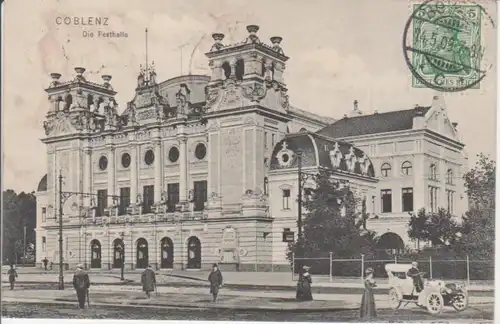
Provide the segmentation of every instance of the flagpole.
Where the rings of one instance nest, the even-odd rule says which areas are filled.
[[[148,30],[146,27],[145,32],[145,34],[146,38],[145,36],[146,53],[146,79],[148,75]]]

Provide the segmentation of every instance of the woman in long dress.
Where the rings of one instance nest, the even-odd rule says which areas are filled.
[[[310,267],[306,266],[303,267],[303,272],[299,275],[299,279],[297,284],[297,288],[296,299],[300,301],[309,301],[313,300],[312,293],[312,287],[311,289],[312,280],[309,271]]]
[[[373,288],[377,286],[373,277],[373,268],[368,268],[365,272],[366,276],[364,282],[365,289],[362,297],[360,311],[360,318],[376,318],[376,313],[374,297]]]

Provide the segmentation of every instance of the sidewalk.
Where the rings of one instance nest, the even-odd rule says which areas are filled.
[[[295,290],[297,275],[294,280],[291,273],[287,272],[223,272],[224,282],[228,287],[237,288],[259,289],[264,290],[274,289],[287,290]],[[208,286],[207,279],[208,273],[204,271],[179,271],[181,270],[167,271],[161,270],[156,272],[159,286],[167,284],[170,285],[191,287],[194,286]],[[314,289],[320,288],[326,290],[335,288],[346,289],[362,289],[364,288],[361,278],[349,278],[333,277],[331,283],[328,276],[312,276]],[[53,271],[45,272],[39,269],[37,273],[24,273],[19,270],[19,277],[17,283],[21,284],[26,283],[58,283],[58,273]],[[89,275],[92,282],[96,284],[119,285],[125,284],[120,279],[120,270],[105,271],[101,271],[89,271]],[[470,291],[482,291],[490,292],[494,291],[494,283],[487,281],[471,281]],[[141,270],[131,271],[125,273],[126,284],[139,284],[141,276]],[[375,278],[379,290],[387,290],[389,287],[387,278]],[[70,283],[72,279],[72,271],[65,271],[65,282]],[[8,278],[2,275],[2,283],[8,282]],[[445,280],[448,281],[466,283],[462,280]]]

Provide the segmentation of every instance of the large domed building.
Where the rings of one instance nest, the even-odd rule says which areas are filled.
[[[467,208],[460,176],[467,165],[462,143],[458,140],[456,128],[448,119],[444,102],[437,96],[430,107],[419,107],[388,113],[362,115],[355,103],[353,115],[336,120],[301,110],[291,105],[284,77],[285,63],[288,59],[281,46],[281,37],[272,37],[270,46],[258,38],[258,26],[247,26],[249,36],[239,44],[223,45],[224,34],[213,34],[214,44],[206,54],[212,75],[186,75],[159,82],[153,65],[141,67],[135,92],[123,113],[119,111],[111,76],[103,74],[101,84],[87,80],[84,68],[75,68],[76,76],[63,82],[59,73],[52,73],[52,82],[46,90],[49,97],[48,111],[44,123],[46,137],[42,141],[47,145],[47,173],[39,183],[37,193],[37,263],[46,257],[52,262],[59,263],[58,220],[59,206],[62,206],[64,262],[71,267],[80,262],[90,269],[119,269],[125,261],[125,269],[143,269],[149,264],[158,269],[203,269],[216,262],[223,268],[244,271],[288,271],[285,234],[296,236],[297,228],[298,162],[306,172],[316,172],[320,168],[330,168],[333,177],[345,182],[366,199],[370,216],[368,227],[379,232],[381,248],[397,251],[410,243],[405,232],[410,212],[422,207],[433,210],[445,206],[458,216]]]

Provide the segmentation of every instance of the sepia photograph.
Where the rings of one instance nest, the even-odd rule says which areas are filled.
[[[497,82],[497,0],[212,0],[202,1],[158,0],[141,1],[99,0],[7,0],[2,3],[2,266],[1,319],[128,320],[263,322],[394,323],[494,323]]]

